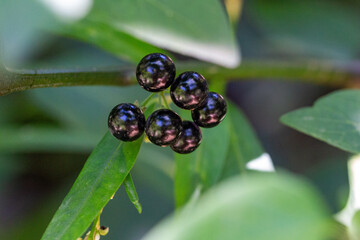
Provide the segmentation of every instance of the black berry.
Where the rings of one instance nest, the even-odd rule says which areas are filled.
[[[182,132],[181,130],[180,134],[176,140],[170,147],[176,152],[181,154],[185,154],[193,152],[200,145],[202,138],[202,134],[200,129],[194,122],[188,121],[183,121],[182,128]]]
[[[127,103],[123,103],[114,107],[111,111],[108,118],[108,125],[109,129],[113,136],[120,140],[125,141],[133,141],[139,138],[143,134],[145,126],[145,118],[143,113],[138,107],[133,104]]]
[[[199,108],[192,110],[192,118],[195,123],[200,127],[209,128],[213,127],[217,125],[223,120],[225,116],[227,111],[227,107],[226,102],[222,96],[221,95],[214,92],[210,92]]]
[[[175,66],[173,62],[170,58],[163,54],[158,53],[154,53],[146,56],[140,61],[137,67],[136,72],[136,76],[139,83],[145,90],[152,92],[158,92],[164,90],[170,86],[173,82],[175,77],[176,69],[175,71]]]
[[[174,103],[181,108],[190,110],[199,107],[200,105],[208,95],[208,85],[205,79],[201,74],[194,72],[184,72],[177,77],[174,82],[171,86],[171,92],[170,90],[171,97]]]
[[[148,118],[146,123],[145,130],[146,134],[151,142],[157,145],[161,146],[165,146],[169,145],[175,141],[181,131],[182,125],[182,121],[179,115],[171,110],[165,109],[161,109],[152,113]]]

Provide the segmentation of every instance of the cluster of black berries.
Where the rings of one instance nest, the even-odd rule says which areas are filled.
[[[224,99],[221,95],[214,92],[209,92],[207,83],[205,79],[201,74],[194,72],[185,72],[181,74],[175,79],[175,66],[172,60],[168,57],[159,53],[146,55],[137,66],[136,75],[139,84],[146,90],[152,92],[159,92],[164,90],[171,86],[170,93],[172,101],[179,107],[191,111],[193,121],[183,121],[178,114],[169,109],[160,109],[152,113],[146,121],[142,110],[134,104],[124,103],[115,106],[110,113],[108,120],[108,125],[111,132],[118,139],[124,141],[132,141],[137,139],[143,134],[144,130],[149,140],[153,143],[160,146],[170,146],[175,152],[183,154],[193,152],[200,145],[202,137],[201,131],[199,127],[209,128],[218,125],[224,118],[227,110],[227,106]]]

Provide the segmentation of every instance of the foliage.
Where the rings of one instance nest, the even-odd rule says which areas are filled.
[[[280,170],[270,173],[263,173],[264,169],[256,166],[260,162],[272,167],[265,170],[273,172],[273,163],[246,116],[239,107],[228,99],[228,113],[226,119],[216,128],[203,130],[203,142],[195,152],[187,155],[171,154],[166,150],[150,146],[143,138],[131,143],[119,142],[107,132],[100,142],[96,144],[106,130],[106,118],[110,109],[120,102],[139,102],[147,96],[139,87],[124,87],[135,83],[133,66],[145,55],[152,52],[162,52],[171,56],[178,67],[178,73],[194,68],[211,81],[211,88],[224,91],[227,80],[261,77],[276,77],[288,80],[312,81],[333,86],[356,86],[357,72],[340,64],[319,63],[298,65],[284,62],[272,66],[269,62],[241,62],[240,48],[236,38],[237,25],[241,27],[242,9],[253,22],[254,26],[264,36],[265,42],[253,42],[253,31],[242,30],[250,35],[240,36],[241,41],[253,43],[258,54],[266,49],[287,57],[333,57],[350,60],[358,55],[360,35],[356,11],[346,4],[305,1],[293,2],[255,0],[243,5],[243,0],[227,1],[209,0],[166,1],[162,0],[134,1],[94,0],[88,12],[77,18],[70,18],[56,7],[49,7],[49,1],[4,0],[0,7],[0,45],[1,58],[7,65],[0,63],[0,95],[37,87],[88,85],[120,85],[120,88],[96,87],[33,90],[17,96],[6,96],[1,98],[0,156],[16,153],[62,153],[83,154],[94,148],[78,177],[44,232],[42,239],[77,239],[90,231],[88,236],[94,239],[100,231],[100,216],[107,218],[106,206],[122,184],[139,213],[150,211],[135,189],[136,179],[141,179],[156,190],[174,200],[176,213],[157,224],[148,234],[143,234],[145,239],[267,239],[327,239],[337,237],[334,220],[321,195],[306,180]],[[319,99],[313,106],[296,110],[281,116],[281,123],[350,153],[360,153],[360,92],[356,90],[340,90]],[[16,70],[13,63],[23,63],[55,37],[76,39],[87,44],[84,52],[78,46],[67,52],[60,50],[62,56],[54,61],[55,70]],[[354,191],[358,186],[350,174],[350,195],[347,207],[335,217],[344,227],[350,238],[357,239],[359,231],[359,209],[353,200]],[[11,173],[20,170],[10,164],[0,162],[0,174],[3,182],[11,181]],[[35,238],[31,229],[24,228],[24,234],[20,231],[15,234],[19,239]],[[146,116],[161,103],[157,98],[147,104]],[[36,216],[45,228],[46,213],[40,211]],[[349,160],[349,172],[355,173],[358,169]],[[46,204],[58,207],[57,196]],[[126,209],[116,213],[128,221]],[[346,222],[339,218],[344,212],[349,213]],[[63,65],[72,67],[79,63],[81,68],[68,70]],[[41,66],[52,66],[50,61],[37,63]],[[13,14],[19,3],[20,18]],[[168,193],[169,185],[173,185],[173,193]],[[87,58],[97,58],[90,64]],[[112,231],[113,219],[108,225]],[[244,47],[245,56],[250,51]],[[195,57],[197,61],[185,61]],[[35,120],[36,124],[26,124]],[[157,209],[150,213],[156,215]],[[5,235],[7,239],[16,239]]]

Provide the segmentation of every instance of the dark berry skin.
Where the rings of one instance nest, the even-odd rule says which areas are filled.
[[[142,87],[146,90],[152,92],[158,92],[164,90],[170,86],[173,82],[175,78],[176,71],[175,66],[173,62],[170,58],[163,54],[159,53],[153,53],[144,57],[139,63],[136,70],[136,74],[137,80]]]
[[[174,142],[180,133],[182,128],[182,121],[179,115],[173,111],[168,109],[161,109],[152,113],[148,118],[145,127],[145,132],[151,142],[157,145],[161,146],[165,146],[169,145]]]
[[[194,122],[190,121],[183,121],[182,128],[182,132],[181,130],[180,134],[174,143],[170,146],[172,150],[178,153],[183,154],[191,153],[191,152],[195,151],[200,144],[202,139],[202,134],[200,129]]]
[[[206,80],[201,74],[194,72],[184,72],[177,77],[174,82],[171,86],[170,94],[173,101],[177,106],[184,109],[191,110],[196,108],[200,106],[200,105],[208,95],[208,85]]]
[[[139,138],[143,134],[145,126],[145,117],[142,111],[138,107],[133,104],[129,103],[123,103],[114,107],[111,111],[108,118],[108,125],[109,129],[113,136],[120,140],[125,141],[133,141]]]
[[[200,127],[209,128],[213,127],[217,125],[223,120],[225,116],[227,111],[227,107],[225,99],[219,94],[218,94],[214,92],[210,92],[207,97],[198,109],[192,110],[192,118],[195,123]]]

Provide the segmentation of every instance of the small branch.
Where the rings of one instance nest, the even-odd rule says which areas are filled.
[[[277,79],[289,81],[297,81],[343,88],[344,87],[360,87],[360,62],[344,63],[337,63],[316,61],[302,62],[253,61],[243,61],[239,67],[234,69],[229,69],[201,62],[181,62],[177,64],[177,72],[180,73],[184,71],[197,71],[209,79],[221,77],[230,81],[252,80],[259,79],[263,80],[270,79]],[[136,83],[134,66],[130,66],[110,68],[73,69],[69,70],[13,70],[0,65],[0,96],[19,91],[35,88],[70,86],[97,85],[105,85],[122,86],[131,85]]]

